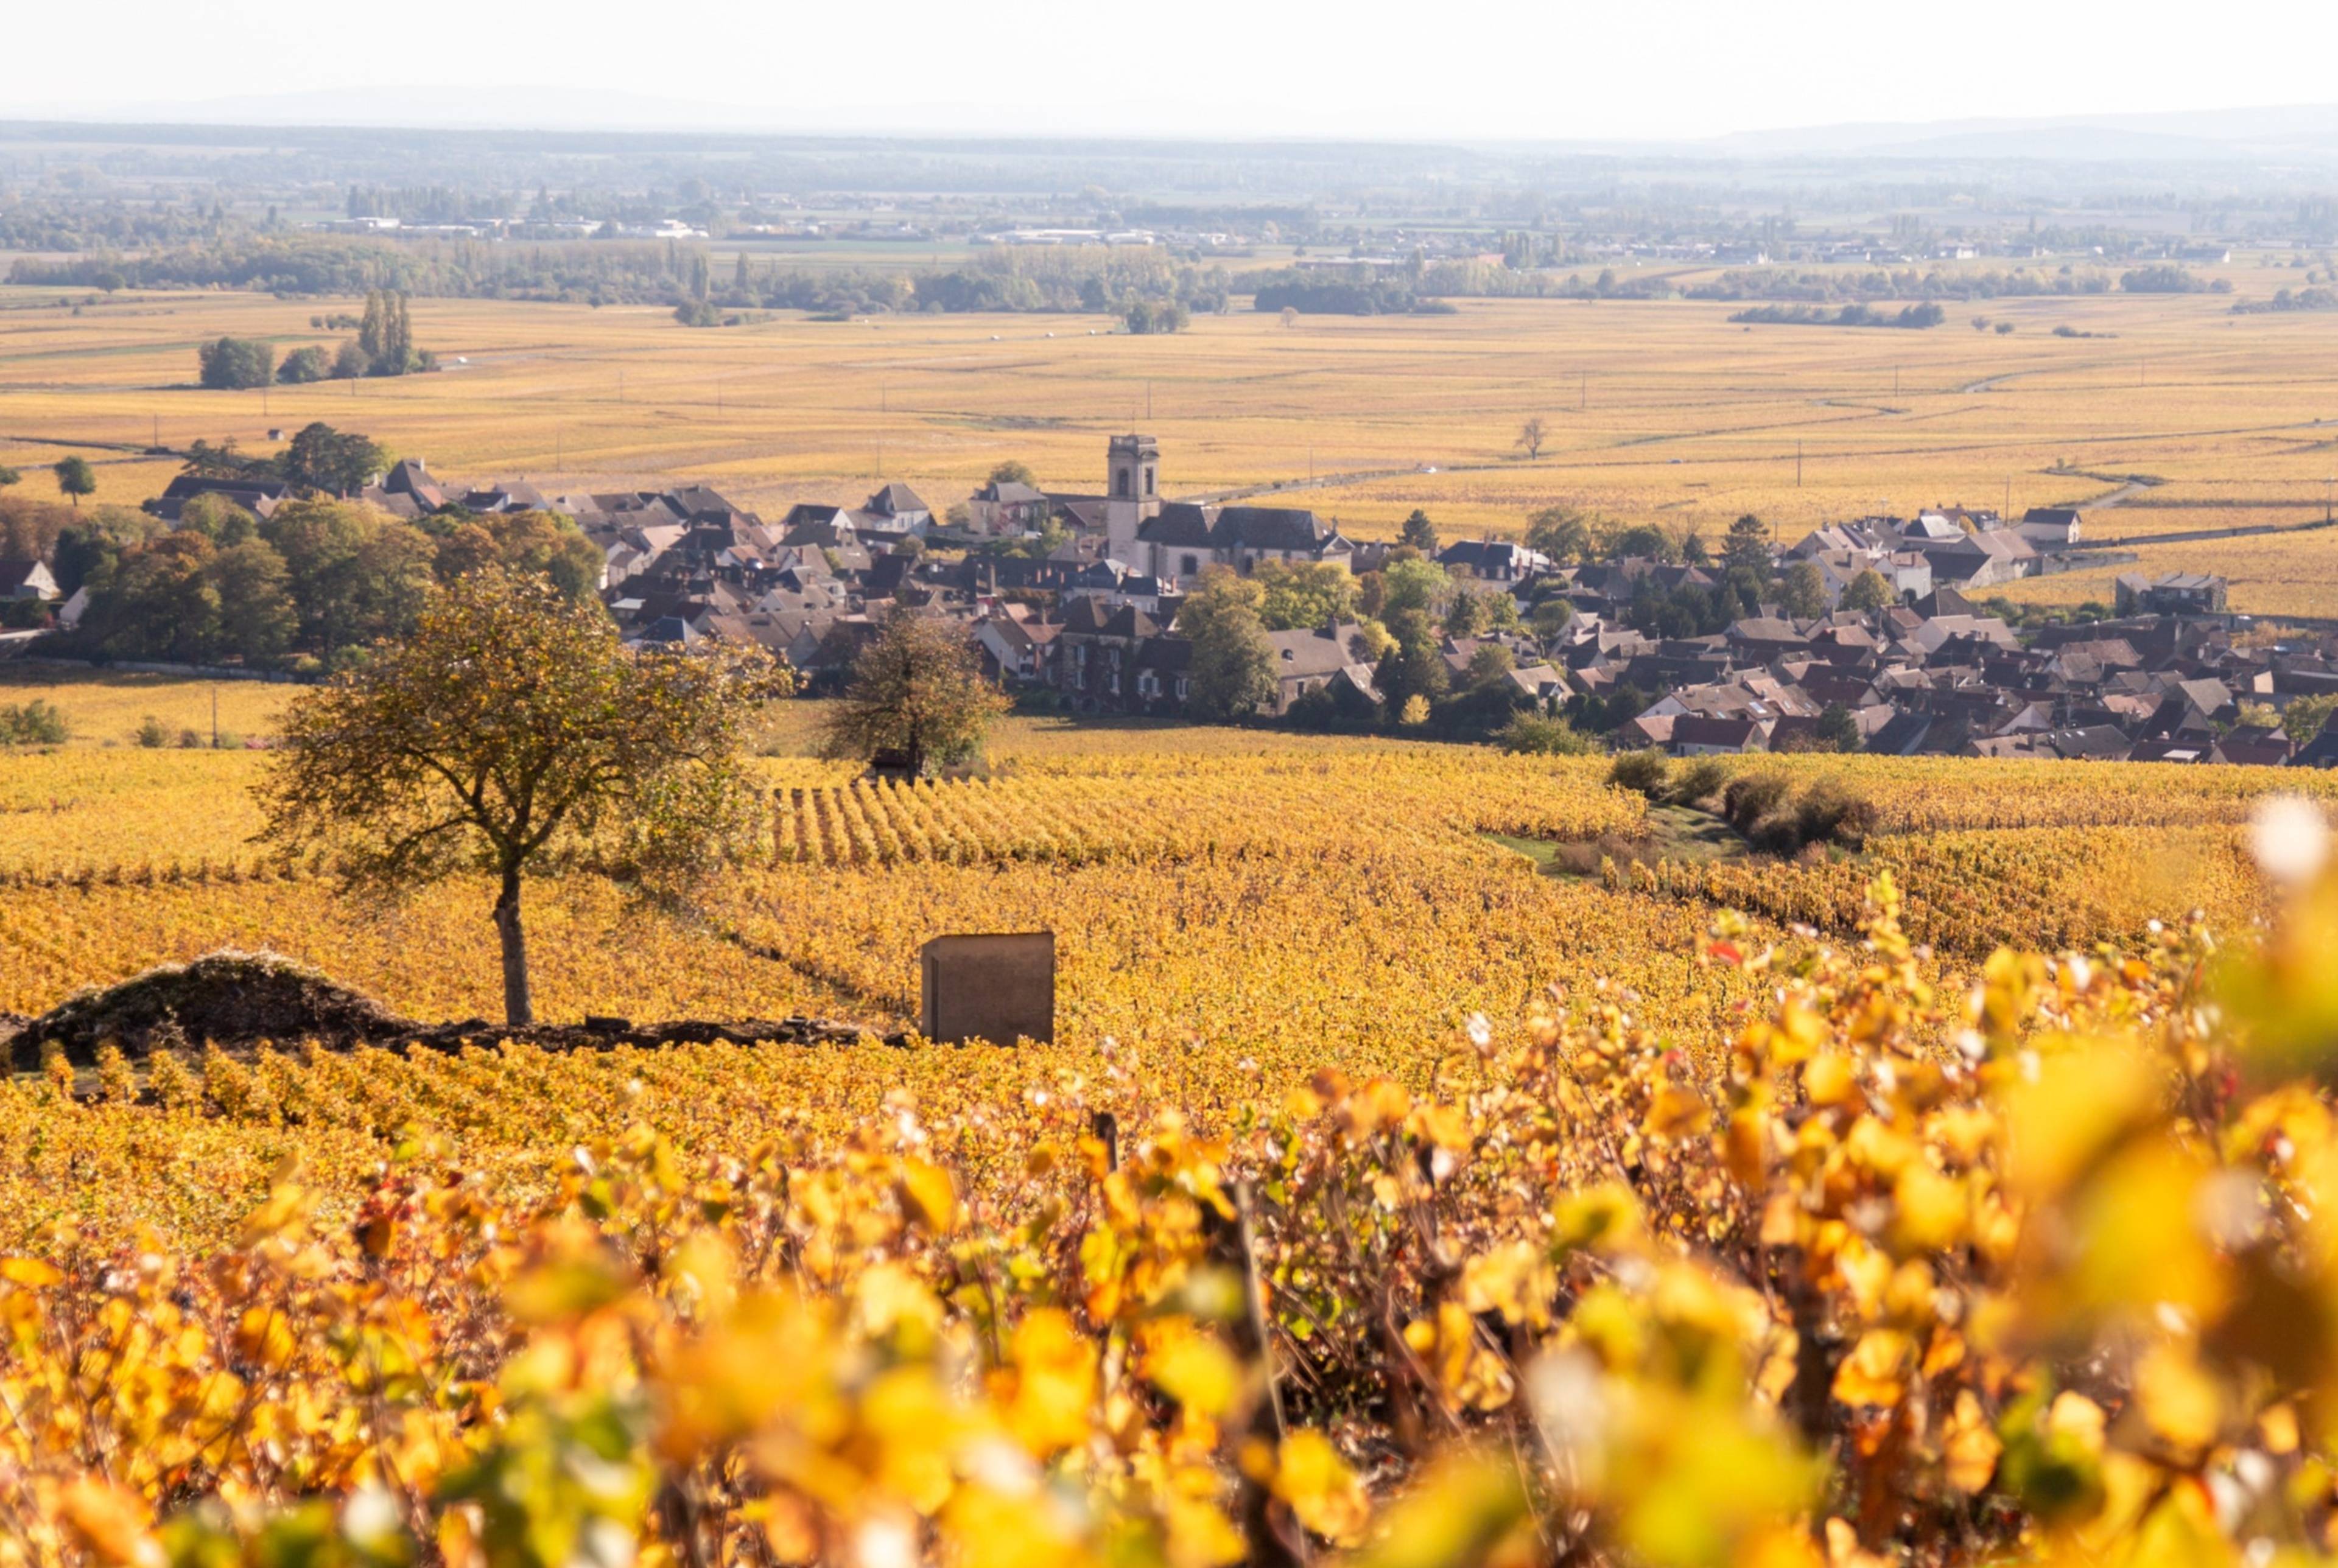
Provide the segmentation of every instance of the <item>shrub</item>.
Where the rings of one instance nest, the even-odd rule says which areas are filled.
[[[168,729],[158,717],[151,714],[143,718],[135,733],[135,739],[140,746],[151,749],[159,749],[169,745],[171,736]]]
[[[1822,779],[1809,787],[1794,808],[1802,844],[1834,843],[1853,849],[1861,848],[1874,827],[1879,814],[1873,802],[1834,779]]]
[[[1493,738],[1503,750],[1515,754],[1577,756],[1588,754],[1594,748],[1593,739],[1581,733],[1562,719],[1521,712],[1514,716]]]
[[[24,705],[0,707],[0,745],[60,745],[67,739],[68,729],[62,713],[54,704],[34,698]]]
[[[1786,800],[1792,790],[1791,781],[1783,774],[1766,772],[1739,777],[1729,781],[1723,793],[1723,816],[1734,828],[1750,837],[1755,825],[1771,816]]]
[[[1707,756],[1692,760],[1674,777],[1667,798],[1673,804],[1695,806],[1720,793],[1731,779],[1731,768],[1718,758]]]
[[[1607,782],[1613,786],[1640,793],[1653,800],[1663,797],[1669,772],[1669,760],[1662,753],[1651,750],[1626,751],[1616,758],[1608,774]]]

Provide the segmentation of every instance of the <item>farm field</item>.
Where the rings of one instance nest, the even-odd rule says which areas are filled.
[[[1730,325],[1724,302],[1461,301],[1452,317],[1203,317],[1174,337],[1128,337],[1105,317],[915,316],[691,330],[660,309],[428,299],[414,302],[417,338],[450,363],[437,375],[232,394],[192,389],[195,343],[225,333],[267,337],[283,348],[330,339],[307,320],[335,303],[221,293],[122,295],[75,307],[50,291],[0,290],[0,462],[37,468],[84,441],[137,446],[230,437],[262,448],[266,432],[320,418],[361,430],[457,477],[523,475],[546,489],[698,478],[769,513],[796,499],[854,499],[883,478],[906,480],[939,505],[964,494],[999,459],[1018,456],[1058,487],[1096,485],[1104,436],[1140,426],[1160,436],[1171,493],[1194,495],[1280,483],[1361,537],[1385,536],[1417,505],[1453,534],[1518,532],[1530,511],[1560,501],[1718,533],[1738,514],[1755,511],[1788,533],[1823,520],[1939,504],[2084,505],[2117,496],[2093,521],[2097,536],[2121,538],[2319,519],[2338,463],[2338,312],[2231,315],[2230,306],[2297,281],[2289,269],[2234,264],[2232,294],[2086,296],[1976,301],[1931,331]],[[2236,609],[2288,614],[2338,614],[2337,532],[2142,546],[2144,570],[2215,568],[2232,577]],[[82,448],[97,465],[100,501],[133,503],[162,486],[173,466],[133,453]],[[2020,584],[2016,594],[2068,602],[2105,594],[2098,573]],[[1526,417],[1545,418],[1550,445],[1529,462],[1513,446]],[[2017,325],[2011,336],[1970,329],[1971,314]]]

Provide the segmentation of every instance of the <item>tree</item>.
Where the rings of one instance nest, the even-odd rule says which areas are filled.
[[[1741,516],[1731,524],[1724,543],[1721,560],[1725,571],[1748,570],[1754,573],[1757,582],[1766,583],[1771,575],[1773,555],[1768,529],[1757,516],[1749,514]]]
[[[1206,567],[1196,588],[1178,612],[1177,629],[1190,642],[1189,705],[1199,717],[1218,720],[1243,717],[1275,704],[1279,688],[1278,665],[1260,610],[1266,592],[1259,583],[1241,578],[1228,567]]]
[[[427,534],[368,506],[332,501],[303,500],[283,504],[261,524],[261,534],[283,557],[300,620],[300,642],[329,659],[377,639],[402,635],[420,612],[433,582],[433,547]]]
[[[1418,550],[1425,556],[1435,556],[1439,547],[1439,532],[1424,510],[1415,508],[1404,521],[1400,533],[1400,544]]]
[[[1830,703],[1823,709],[1817,720],[1816,734],[1821,743],[1828,749],[1840,752],[1856,752],[1863,748],[1864,739],[1854,714],[1842,703]]]
[[[0,464],[0,489],[17,485],[21,480],[21,475],[18,470]]]
[[[922,776],[931,765],[958,762],[977,753],[990,724],[1010,706],[1007,699],[983,681],[971,643],[952,622],[899,606],[854,661],[845,695],[823,721],[821,754],[834,760],[867,761],[884,752],[897,753],[913,776]]]
[[[255,792],[268,820],[262,838],[288,854],[322,845],[347,887],[392,896],[462,871],[493,877],[506,1020],[516,1026],[535,1021],[521,901],[525,877],[565,867],[603,868],[647,889],[677,893],[714,865],[753,818],[756,790],[743,762],[743,740],[761,703],[789,688],[787,673],[758,651],[723,646],[688,654],[627,651],[598,606],[570,605],[545,583],[507,574],[480,574],[436,593],[405,641],[382,644],[364,668],[294,700],[282,720],[280,759]]]
[[[994,485],[1015,483],[1036,489],[1036,479],[1029,466],[1019,460],[1008,459],[997,464],[990,471],[988,476],[989,482]]]
[[[181,510],[179,528],[199,534],[222,548],[237,544],[252,536],[256,529],[255,516],[217,492],[206,492],[189,498]]]
[[[384,354],[386,340],[384,296],[379,290],[369,290],[356,344],[364,357],[368,373]]]
[[[1643,558],[1672,564],[1677,558],[1677,547],[1670,535],[1654,524],[1644,524],[1620,529],[1606,542],[1605,552],[1612,559]]]
[[[254,537],[220,547],[211,561],[209,575],[218,607],[218,651],[256,662],[275,658],[289,649],[299,627],[298,612],[290,595],[289,575],[282,556],[264,540]]]
[[[1381,609],[1385,613],[1406,610],[1432,611],[1443,603],[1452,589],[1451,578],[1442,568],[1423,559],[1395,560],[1382,571]]]
[[[200,385],[208,389],[250,389],[266,387],[270,381],[274,367],[274,348],[261,340],[223,337],[198,347]]]
[[[1543,417],[1537,416],[1528,418],[1522,426],[1515,446],[1524,450],[1529,461],[1537,459],[1547,437],[1547,430]]]
[[[93,494],[97,485],[93,469],[87,460],[76,455],[62,458],[53,466],[53,472],[59,489],[77,510],[82,497]]]
[[[388,455],[371,439],[360,434],[341,432],[319,420],[296,432],[279,461],[284,479],[305,491],[344,495],[355,493],[389,466]]]
[[[323,348],[312,345],[297,349],[287,355],[276,370],[276,378],[280,382],[290,384],[310,383],[325,379],[330,372],[330,363]]]
[[[1827,606],[1822,575],[1815,564],[1809,561],[1798,561],[1781,578],[1779,603],[1788,614],[1797,620],[1812,620],[1825,613]]]
[[[2302,746],[2313,740],[2338,711],[2338,694],[2327,694],[2294,700],[2282,712],[2282,728],[2289,739]]]
[[[1316,629],[1354,619],[1357,587],[1355,576],[1342,566],[1326,563],[1287,563],[1271,560],[1259,563],[1254,578],[1262,593],[1257,609],[1264,629],[1273,631]]]
[[[1390,711],[1404,715],[1418,702],[1424,707],[1445,695],[1449,686],[1450,673],[1443,659],[1436,632],[1425,609],[1404,608],[1390,612],[1386,628],[1397,645],[1380,660],[1374,679]]]
[[[372,360],[357,341],[345,338],[336,352],[331,364],[330,376],[332,379],[357,379],[370,373]]]
[[[1557,565],[1586,564],[1592,556],[1596,543],[1591,521],[1581,510],[1563,505],[1553,505],[1530,515],[1526,541],[1529,548],[1547,555]]]
[[[1840,606],[1846,610],[1864,612],[1886,608],[1895,601],[1890,583],[1871,567],[1862,571],[1844,590]]]
[[[1508,647],[1498,642],[1482,643],[1472,654],[1465,671],[1465,685],[1471,690],[1480,690],[1503,681],[1516,668],[1516,659]]]

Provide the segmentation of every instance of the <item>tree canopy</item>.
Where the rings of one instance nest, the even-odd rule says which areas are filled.
[[[1221,720],[1247,716],[1274,706],[1279,688],[1278,667],[1260,609],[1267,592],[1258,581],[1243,579],[1224,566],[1205,568],[1198,585],[1179,611],[1178,626],[1192,646],[1189,677],[1189,708],[1200,717]]]
[[[407,639],[382,644],[361,668],[294,700],[281,724],[282,750],[256,793],[268,820],[263,838],[288,853],[321,846],[347,887],[392,895],[461,872],[492,877],[507,1021],[534,1022],[521,900],[524,876],[565,865],[609,872],[646,889],[674,893],[715,866],[754,823],[757,794],[743,766],[743,740],[762,702],[789,690],[789,673],[757,650],[722,646],[686,654],[627,650],[598,606],[570,603],[543,579],[491,571],[434,592]]]
[[[894,610],[877,636],[854,659],[847,691],[824,720],[821,753],[834,760],[871,760],[885,753],[896,754],[912,776],[921,776],[932,767],[965,761],[977,753],[991,724],[1011,703],[982,678],[976,654],[960,630],[948,622],[904,606]]]

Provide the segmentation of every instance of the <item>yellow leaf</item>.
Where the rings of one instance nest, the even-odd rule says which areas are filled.
[[[954,1183],[948,1171],[923,1161],[905,1160],[899,1176],[899,1191],[905,1211],[913,1220],[935,1236],[947,1236],[956,1229],[958,1200]]]
[[[0,1279],[27,1289],[42,1289],[60,1283],[64,1277],[54,1267],[42,1260],[28,1257],[9,1257],[0,1259]]]

